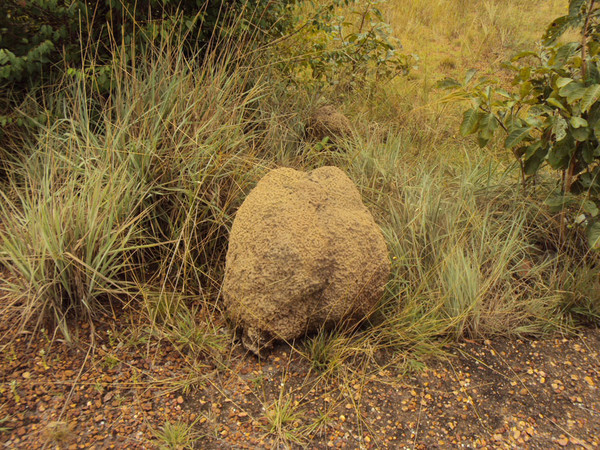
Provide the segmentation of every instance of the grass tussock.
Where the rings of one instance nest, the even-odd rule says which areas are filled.
[[[399,196],[390,202],[391,226],[384,229],[393,247],[396,293],[406,311],[426,311],[426,318],[448,328],[446,332],[455,337],[467,336],[479,337],[497,334],[541,333],[549,327],[553,313],[563,301],[551,282],[556,278],[556,255],[546,254],[535,247],[537,239],[548,239],[539,228],[546,218],[538,206],[515,193],[516,186],[510,188],[498,183],[498,168],[476,165],[442,176],[438,168],[426,173],[413,185],[405,182]],[[511,196],[515,197],[509,206],[507,199]]]
[[[53,165],[58,163],[51,160],[54,155],[40,154],[37,150],[23,169],[29,175],[23,181],[23,186],[15,190],[17,197],[13,202],[5,193],[1,208],[4,215],[12,219],[5,222],[5,232],[2,246],[4,259],[10,261],[9,268],[15,276],[10,287],[12,301],[11,306],[20,305],[21,321],[23,325],[33,320],[38,327],[42,319],[52,319],[68,337],[66,316],[71,313],[95,319],[102,306],[98,300],[103,296],[115,297],[124,292],[123,276],[133,268],[133,251],[143,245],[143,231],[139,225],[149,213],[142,205],[145,192],[136,180],[128,177],[123,169],[112,171],[82,166],[80,175],[63,179]]]
[[[162,291],[180,290],[200,294],[217,291],[228,229],[235,210],[249,189],[273,162],[265,159],[265,150],[278,152],[269,141],[269,123],[255,114],[267,89],[264,81],[250,79],[241,71],[232,78],[226,69],[227,61],[209,61],[196,70],[168,47],[150,51],[146,62],[131,69],[114,65],[116,91],[107,99],[96,97],[91,87],[77,80],[66,80],[59,94],[46,100],[54,107],[52,114],[62,118],[41,129],[21,159],[14,163],[3,197],[2,211],[6,217],[1,256],[4,264],[15,274],[11,287],[13,306],[19,306],[23,326],[51,318],[66,333],[65,316],[71,313],[92,318],[107,299],[133,295],[139,283],[159,284]]]
[[[194,448],[194,444],[203,437],[193,430],[193,423],[189,424],[177,421],[178,422],[173,422],[167,421],[160,430],[156,430],[154,433],[156,437],[156,445],[161,449],[190,449]]]

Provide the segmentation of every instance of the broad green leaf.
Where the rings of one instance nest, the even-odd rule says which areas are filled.
[[[467,86],[473,78],[477,72],[477,69],[471,69],[467,71],[464,81],[464,86]]]
[[[538,170],[540,166],[543,161],[543,159],[534,157],[532,157],[524,163],[524,171],[526,175],[530,176],[535,174]]]
[[[600,97],[600,84],[595,84],[588,87],[583,95],[582,100],[580,105],[582,113],[587,112],[593,104],[597,102]]]
[[[437,88],[444,89],[452,89],[457,88],[462,86],[459,82],[451,78],[446,78],[443,80],[439,81],[436,85]]]
[[[511,59],[512,62],[515,62],[521,59],[531,56],[537,56],[537,53],[533,51],[522,51],[513,56]]]
[[[533,115],[528,115],[524,120],[525,124],[526,124],[531,127],[534,128],[542,127],[543,126],[545,122],[541,119],[540,118]]]
[[[554,117],[552,131],[556,141],[562,141],[567,135],[568,124],[565,119],[561,116]]]
[[[525,154],[525,158],[528,159],[532,157],[541,147],[542,146],[541,142],[537,142],[533,144],[532,144],[526,148]]]
[[[569,137],[561,141],[554,144],[550,149],[548,153],[548,162],[552,168],[557,169],[563,169],[567,167],[569,163],[571,156],[575,150],[575,143],[572,137],[570,135]]]
[[[564,111],[568,111],[567,110],[561,102],[555,98],[551,97],[546,100],[547,103],[560,109]]]
[[[493,137],[494,133],[498,127],[498,121],[492,112],[488,114],[481,114],[480,117],[479,126],[481,137],[488,140]]]
[[[569,14],[568,14],[571,18],[575,19],[582,14],[582,8],[587,2],[587,0],[570,0],[569,7]]]
[[[589,128],[584,126],[584,127],[577,128],[573,128],[571,131],[572,135],[576,140],[580,142],[584,142],[588,139],[589,139],[590,134],[590,130]]]
[[[582,152],[582,157],[585,163],[587,164],[591,164],[594,160],[594,148],[591,144],[590,141],[587,141],[582,144],[581,154]]]
[[[596,84],[600,83],[600,72],[598,69],[597,62],[589,60],[587,64],[587,72],[586,81],[590,81]],[[594,53],[600,50],[600,46],[598,42],[594,42],[594,46],[595,46],[597,50],[591,52]]]
[[[579,53],[575,53],[577,54],[574,54],[569,58],[568,63],[572,65],[575,68],[581,68],[583,64],[583,61]]]
[[[536,105],[532,105],[531,109],[529,110],[532,115],[541,116],[552,116],[556,113],[555,108],[554,108],[546,104],[540,104]]]
[[[597,251],[600,247],[600,222],[595,221],[590,224],[586,230],[589,247]]]
[[[558,88],[561,88],[572,82],[573,80],[572,78],[568,78],[560,77],[556,80],[556,84]]]
[[[583,203],[582,207],[583,211],[589,214],[593,217],[596,217],[600,212],[596,203],[590,200],[585,200]]]
[[[546,206],[550,207],[553,212],[557,212],[561,210],[565,206],[572,202],[571,198],[562,194],[553,194],[547,198],[544,202]]]
[[[594,135],[596,138],[596,140],[600,141],[600,119],[597,119],[596,121],[592,123],[590,128],[591,128],[594,133]]]
[[[596,41],[589,41],[588,44],[589,55],[590,57],[597,56],[600,52],[600,42]],[[598,70],[596,61],[587,61],[591,64],[587,67],[589,71],[596,71]],[[596,79],[596,83],[600,81]]]
[[[582,83],[576,82],[572,82],[565,86],[559,90],[559,95],[566,98],[568,104],[572,104],[576,101],[581,99],[584,95],[586,91],[585,87]]]
[[[485,89],[485,99],[488,100],[492,98],[493,96],[493,92],[494,92],[491,85],[488,85]]]
[[[508,149],[512,148],[517,145],[530,135],[529,134],[532,128],[530,127],[525,127],[523,128],[517,128],[512,131],[509,135],[505,141],[505,147]]]
[[[593,128],[594,135],[596,138],[596,139],[600,141],[600,120],[598,120],[593,124],[592,128]]]
[[[572,118],[571,116],[570,122],[573,127],[574,128],[587,127],[588,125],[588,121],[580,117],[574,116]]]
[[[463,115],[463,120],[460,127],[460,131],[463,136],[466,136],[472,134],[477,130],[480,116],[478,112],[474,109],[470,109],[465,111]]]
[[[576,42],[571,42],[560,46],[554,57],[554,61],[553,68],[557,70],[561,70],[566,63],[569,58],[579,50],[580,44]]]
[[[530,158],[525,161],[524,166],[524,170],[525,174],[529,176],[535,174],[538,170],[540,166],[543,162],[546,156],[547,152],[547,148],[540,146],[534,154]]]
[[[553,43],[570,27],[575,25],[578,22],[572,18],[568,16],[562,16],[552,22],[548,28],[543,38],[543,43],[547,46]]]
[[[521,98],[522,99],[526,98],[532,91],[533,90],[533,86],[531,82],[527,81],[523,83],[522,83],[519,90],[519,94]]]

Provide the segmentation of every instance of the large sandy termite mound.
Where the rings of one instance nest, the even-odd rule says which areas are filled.
[[[248,196],[238,211],[232,227],[227,256],[223,295],[228,315],[243,332],[243,343],[248,349],[257,352],[274,340],[291,340],[345,319],[360,320],[371,313],[381,297],[390,272],[390,266],[386,244],[379,228],[363,203],[355,184],[337,167],[323,167],[307,173],[285,168],[270,171]]]

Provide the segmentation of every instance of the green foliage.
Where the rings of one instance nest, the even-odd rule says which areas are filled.
[[[473,82],[475,71],[470,71],[462,83],[449,79],[440,82],[441,87],[457,90],[461,97],[470,99],[472,107],[465,112],[460,130],[464,136],[476,134],[480,145],[487,145],[499,129],[503,130],[506,136],[503,143],[505,148],[512,151],[521,164],[523,179],[534,176],[546,165],[562,173],[559,197],[550,201],[552,206],[560,208],[578,202],[584,215],[577,222],[587,225],[591,246],[598,248],[596,221],[599,215],[600,193],[600,88],[600,8],[596,0],[570,0],[568,14],[555,20],[549,27],[544,37],[542,48],[536,52],[524,50],[504,65],[515,73],[513,92],[507,92],[486,78]],[[578,28],[582,39],[576,42],[556,43],[568,28]],[[581,204],[581,195],[585,201]]]
[[[292,48],[294,65],[290,68],[294,71],[303,70],[308,73],[311,80],[323,85],[351,87],[358,87],[368,81],[378,82],[391,79],[399,75],[408,73],[416,61],[416,56],[401,53],[402,47],[398,39],[393,36],[391,27],[385,20],[379,6],[384,0],[372,0],[360,2],[356,0],[332,0],[327,3],[315,5],[311,14],[299,22],[300,39],[294,40],[302,45]]]
[[[139,224],[147,213],[139,210],[146,193],[137,181],[128,176],[125,170],[110,171],[87,163],[65,181],[60,169],[52,159],[52,155],[41,150],[30,157],[27,168],[28,176],[18,194],[18,201],[13,201],[4,193],[0,191],[0,210],[4,217],[12,216],[12,220],[5,220],[6,233],[0,242],[0,261],[18,277],[12,287],[13,301],[25,305],[21,313],[22,323],[49,319],[62,330],[64,337],[70,337],[64,316],[69,313],[91,318],[101,310],[98,300],[102,297],[117,295],[123,291],[122,275],[131,263],[130,259],[140,238]]]
[[[228,340],[227,335],[219,333],[217,329],[211,321],[209,317],[201,317],[200,321],[195,319],[200,316],[196,310],[180,307],[180,310],[168,321],[164,325],[163,330],[167,338],[181,351],[197,355],[202,354],[217,357],[225,351]]]
[[[324,375],[334,375],[340,369],[345,356],[341,354],[341,343],[347,341],[335,330],[331,331],[321,330],[318,334],[307,339],[305,345],[307,357],[310,361],[312,368]]]
[[[105,62],[112,57],[111,46],[113,42],[128,44],[134,42],[138,45],[154,41],[158,38],[171,37],[174,30],[195,48],[206,43],[211,38],[225,9],[233,18],[241,15],[236,32],[240,34],[251,34],[258,39],[280,33],[285,26],[285,14],[289,1],[271,2],[264,0],[238,0],[225,5],[221,1],[181,0],[101,0],[97,2],[88,2],[81,0],[4,0],[0,6],[0,84],[7,83],[11,84],[39,80],[57,69],[62,70],[65,66],[79,68],[86,57],[93,54],[97,62]]]
[[[20,111],[18,107],[25,97],[36,93],[32,88],[49,82],[63,75],[84,80],[105,96],[115,85],[111,68],[115,47],[124,46],[131,48],[130,52],[119,54],[120,64],[131,64],[133,59],[144,52],[143,47],[156,46],[165,41],[176,42],[181,46],[179,50],[189,56],[202,55],[206,49],[227,46],[236,41],[247,47],[250,42],[261,42],[280,35],[289,25],[289,7],[295,0],[272,2],[268,0],[142,0],[99,0],[94,2],[82,0],[1,0],[0,6],[0,138],[15,129],[18,135],[27,129],[35,129],[44,117],[30,117]]]
[[[278,445],[276,447],[291,448],[292,444],[297,444],[302,446],[306,446],[306,427],[301,425],[303,414],[295,402],[291,392],[285,392],[285,384],[280,389],[278,397],[270,405],[265,408],[265,416],[266,422],[264,428],[268,435],[273,437]]]

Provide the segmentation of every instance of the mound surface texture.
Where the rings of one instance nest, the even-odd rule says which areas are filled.
[[[351,124],[348,118],[332,106],[324,106],[316,110],[310,118],[308,122],[307,131],[309,136],[313,139],[321,142],[325,137],[329,137],[333,141],[339,138],[350,136],[352,133]]]
[[[243,343],[249,349],[257,353],[274,340],[291,340],[346,319],[359,320],[369,315],[381,297],[390,272],[390,264],[386,245],[381,232],[370,213],[363,204],[359,193],[352,181],[337,167],[323,167],[307,173],[287,168],[273,170],[262,179],[248,196],[238,211],[232,227],[227,256],[223,295],[228,315],[243,332]]]

